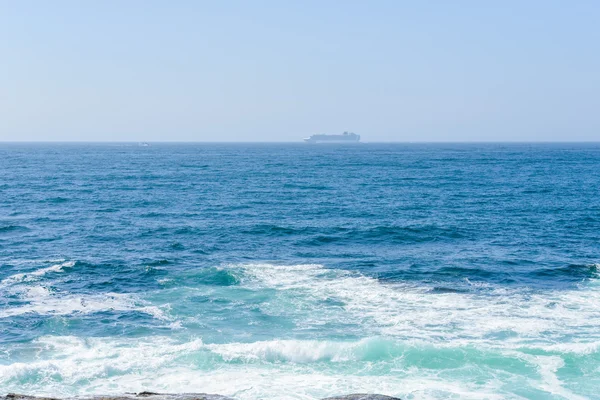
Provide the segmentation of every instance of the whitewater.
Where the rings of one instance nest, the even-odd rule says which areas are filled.
[[[436,293],[433,287],[404,284],[383,284],[376,279],[343,271],[329,270],[319,265],[284,265],[262,264],[231,265],[202,271],[199,282],[220,279],[236,283],[223,286],[207,285],[186,286],[189,276],[177,276],[160,282],[164,289],[136,296],[113,294],[82,296],[52,292],[53,280],[45,278],[52,273],[57,279],[76,263],[66,262],[2,280],[10,292],[20,294],[29,305],[5,310],[0,318],[29,313],[64,316],[118,311],[146,313],[176,333],[188,325],[217,323],[225,315],[231,315],[231,323],[240,326],[237,341],[223,342],[216,332],[206,344],[201,337],[185,334],[156,335],[148,338],[96,338],[44,335],[29,343],[2,349],[15,362],[0,367],[0,381],[7,392],[34,392],[40,395],[64,395],[135,392],[150,388],[163,392],[214,392],[242,399],[263,398],[295,398],[350,392],[384,392],[407,397],[432,398],[458,394],[463,398],[507,398],[547,393],[573,399],[580,398],[569,388],[589,387],[590,393],[599,383],[588,378],[579,382],[559,375],[567,363],[593,364],[598,361],[600,315],[600,292],[595,284],[576,290],[541,294],[527,290],[509,290],[498,287],[480,287],[473,293]],[[289,324],[304,339],[245,340],[242,326],[263,336],[263,318],[277,318],[280,324]],[[208,319],[191,312],[198,296],[206,296],[213,315]],[[260,310],[261,318],[254,318],[248,304]],[[35,354],[35,361],[18,361],[28,354]]]

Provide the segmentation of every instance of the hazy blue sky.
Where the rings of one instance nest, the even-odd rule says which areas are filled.
[[[600,140],[600,1],[325,1],[119,1],[0,0],[0,140],[261,141],[295,141],[313,133],[355,131],[368,141],[504,141]]]

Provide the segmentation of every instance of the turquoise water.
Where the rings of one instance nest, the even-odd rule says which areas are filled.
[[[17,392],[40,395],[108,394],[138,391],[218,393],[244,399],[312,399],[349,392],[377,392],[409,399],[573,399],[600,398],[600,144],[381,145],[158,144],[146,148],[133,144],[1,144],[0,149],[0,393]]]

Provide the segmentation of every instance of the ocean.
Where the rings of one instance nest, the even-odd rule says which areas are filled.
[[[600,399],[600,144],[372,144],[348,145],[259,144],[29,144],[0,143],[0,395],[15,392],[35,395],[68,396],[146,391],[218,393],[240,399],[313,399],[356,392],[380,393],[410,399]]]

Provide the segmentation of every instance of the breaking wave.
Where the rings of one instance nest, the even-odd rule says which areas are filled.
[[[130,294],[118,293],[86,293],[74,294],[53,289],[52,281],[45,279],[47,275],[60,274],[76,267],[78,263],[71,261],[63,261],[63,262],[31,271],[14,274],[0,281],[0,289],[14,298],[12,307],[1,307],[0,312],[0,319],[30,314],[43,315],[51,315],[90,314],[105,311],[115,312],[134,311],[148,314],[159,319],[168,319],[163,311],[157,307],[150,305]]]
[[[580,398],[565,387],[557,375],[557,370],[565,363],[558,353],[527,354],[510,349],[482,349],[457,345],[434,346],[424,343],[408,343],[382,338],[371,338],[348,342],[320,341],[276,340],[248,343],[205,344],[200,338],[182,342],[169,337],[158,337],[142,339],[92,338],[45,336],[34,341],[28,348],[22,347],[15,352],[35,351],[38,355],[37,361],[0,366],[0,384],[11,390],[34,388],[32,392],[41,395],[53,393],[67,395],[77,393],[72,388],[87,381],[86,392],[107,394],[137,391],[146,388],[166,392],[192,392],[204,391],[233,396],[240,399],[269,398],[293,399],[299,396],[330,395],[346,392],[379,392],[421,398],[444,398],[460,392],[462,398],[516,398],[515,391],[544,390],[573,399]],[[598,353],[570,355],[569,362],[599,362]],[[476,376],[468,376],[474,362],[479,366]],[[513,387],[505,387],[501,381],[508,378],[513,381]],[[530,376],[526,381],[518,377],[525,372]],[[446,374],[440,375],[440,368],[444,368]]]

